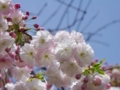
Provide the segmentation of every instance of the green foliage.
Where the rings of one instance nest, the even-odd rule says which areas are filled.
[[[102,59],[102,60],[98,62],[93,64],[92,66],[87,66],[89,67],[85,69],[83,73],[85,75],[92,74],[96,73],[96,72],[100,74],[104,74],[104,72],[101,68],[102,65],[105,59]]]

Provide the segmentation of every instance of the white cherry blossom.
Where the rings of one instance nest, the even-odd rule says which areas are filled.
[[[24,16],[24,14],[19,10],[14,9],[12,12],[13,13],[11,13],[7,16],[10,17],[12,20],[13,24],[17,24],[21,26],[25,25],[24,24],[24,20],[22,20]]]
[[[68,61],[70,62],[65,62],[60,64],[61,70],[66,74],[71,77],[75,77],[77,74],[81,74],[83,70],[82,71],[83,68],[78,65],[75,61]]]
[[[37,60],[36,61],[38,66],[41,67],[47,67],[51,64],[56,62],[56,59],[54,53],[50,50],[46,50],[41,53],[41,52],[38,53]]]
[[[60,42],[66,38],[70,38],[70,34],[66,31],[60,30],[62,31],[58,31],[55,35],[54,37],[55,41],[56,42]]]
[[[72,59],[72,54],[73,48],[75,44],[74,41],[70,40],[72,39],[67,38],[65,39],[64,39],[58,43],[58,44],[55,49],[55,51],[56,57],[59,62],[62,62],[70,60],[71,57]]]
[[[82,33],[78,32],[77,33],[74,29],[71,33],[71,39],[75,40],[76,43],[79,44],[77,43],[81,43],[85,42],[83,37]]]
[[[14,67],[12,70],[13,75],[17,81],[19,81],[26,82],[30,76],[31,69],[30,69],[27,67],[20,68],[18,67]]]
[[[38,49],[46,49],[50,47],[52,43],[52,35],[47,31],[38,31],[36,35],[37,36],[33,36],[33,40],[30,42]]]
[[[89,65],[90,65],[90,64],[92,61],[94,56],[94,52],[90,45],[88,44],[82,43],[80,43],[77,45],[76,46],[74,49],[74,53],[73,51],[74,55],[74,56],[79,65],[83,67]]]
[[[6,15],[10,13],[12,11],[13,7],[13,5],[12,0],[0,0],[0,9],[1,13],[0,11],[1,14],[6,14]]]
[[[36,51],[33,46],[34,45],[29,44],[25,44],[21,49],[20,56],[23,61],[29,66],[33,66],[36,65]]]
[[[46,90],[46,84],[45,83],[40,81],[41,80],[35,79],[32,80],[27,82],[26,85],[27,86],[29,90]]]
[[[14,86],[16,86],[12,83],[7,83],[5,86],[6,89],[7,87],[7,90],[14,90]]]
[[[8,26],[7,21],[2,17],[4,16],[0,16],[0,32],[5,32],[8,28]]]
[[[14,44],[14,39],[9,36],[7,32],[3,33],[0,33],[0,51],[5,51],[6,48],[12,46],[13,42]]]
[[[30,90],[26,87],[25,83],[24,83],[20,81],[21,82],[17,82],[14,87],[13,90]]]

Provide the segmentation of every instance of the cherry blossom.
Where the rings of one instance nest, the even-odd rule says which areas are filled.
[[[92,61],[94,56],[94,52],[90,45],[85,43],[80,43],[77,45],[76,46],[74,49],[74,56],[79,65],[85,67],[83,66],[89,65]]]
[[[63,89],[68,88],[71,90],[114,90],[113,86],[120,86],[119,81],[120,77],[119,69],[117,69],[109,70],[105,71],[106,68],[103,69],[102,66],[103,60],[94,62],[93,60],[94,58],[94,51],[90,45],[86,43],[82,34],[82,33],[74,31],[70,32],[63,30],[58,31],[55,35],[53,35],[48,31],[43,29],[40,25],[36,23],[31,26],[34,28],[31,28],[27,27],[26,22],[28,20],[32,20],[36,19],[36,15],[30,18],[30,14],[27,10],[26,14],[25,14],[20,10],[21,6],[19,3],[15,4],[10,0],[0,0],[0,55],[0,90],[50,90],[54,90],[54,86],[57,88],[61,88]],[[32,35],[28,32],[32,29],[36,30],[36,35]],[[35,68],[39,68],[38,70]],[[111,84],[112,86],[110,89]]]
[[[12,0],[0,0],[0,8],[1,14],[5,14],[5,15],[9,14],[12,10],[13,9],[13,5]]]
[[[24,44],[26,45],[21,48],[20,56],[23,61],[29,66],[33,66],[36,65],[36,60],[35,62],[36,58],[36,52],[33,46],[29,44]]]

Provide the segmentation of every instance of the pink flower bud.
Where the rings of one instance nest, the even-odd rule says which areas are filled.
[[[107,84],[106,85],[106,89],[110,89],[111,85],[109,83]]]
[[[10,82],[9,78],[6,78],[5,81],[5,83],[9,83]]]
[[[89,80],[86,76],[83,80],[84,83],[88,83]]]
[[[20,58],[17,54],[15,57],[16,60],[19,60]]]
[[[10,52],[10,48],[6,48],[5,50],[8,54]]]
[[[19,29],[22,33],[24,30],[24,28],[22,27]]]
[[[20,4],[18,3],[19,4],[15,4],[15,9],[17,9],[21,8]]]
[[[98,62],[100,60],[96,59],[95,58],[95,62]]]
[[[101,78],[97,76],[96,76],[94,80],[93,79],[93,84],[96,86],[100,86],[102,82]]]
[[[40,27],[40,30],[44,30],[44,28],[42,27]]]
[[[84,82],[81,87],[82,90],[86,90],[87,86],[86,82],[85,84]]]
[[[77,80],[81,78],[81,74],[77,74],[75,77]]]
[[[31,14],[27,11],[26,14],[28,16]]]
[[[34,27],[37,28],[40,26],[38,24],[34,24]]]
[[[23,18],[23,20],[27,20],[28,19],[28,15],[25,15]]]
[[[12,59],[13,58],[15,57],[14,53],[9,53],[9,55]]]
[[[14,32],[10,32],[9,35],[14,38],[16,38],[16,34]]]
[[[46,86],[47,90],[51,90],[49,89],[53,86],[50,84],[46,84]]]
[[[18,49],[14,52],[17,54],[19,54],[19,50]]]
[[[9,22],[11,22],[13,20],[9,17],[8,17],[5,19]]]

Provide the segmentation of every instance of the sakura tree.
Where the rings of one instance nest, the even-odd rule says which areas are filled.
[[[68,89],[73,90],[109,90],[110,86],[110,77],[107,71],[106,71],[101,67],[104,60],[105,59],[103,59],[98,62],[93,61],[94,59],[94,51],[90,45],[86,43],[81,33],[74,30],[70,33],[66,31],[59,31],[54,35],[52,35],[49,31],[45,30],[37,24],[33,24],[33,28],[30,28],[25,25],[27,21],[36,19],[36,17],[29,17],[29,11],[24,14],[20,10],[20,4],[15,4],[10,0],[0,0],[0,90],[54,90],[53,85],[64,90],[68,88]],[[36,34],[35,36],[28,34],[29,30],[36,30]],[[37,67],[45,69],[44,71],[35,72],[34,67]],[[119,78],[118,70],[113,70],[113,76],[118,75]]]

